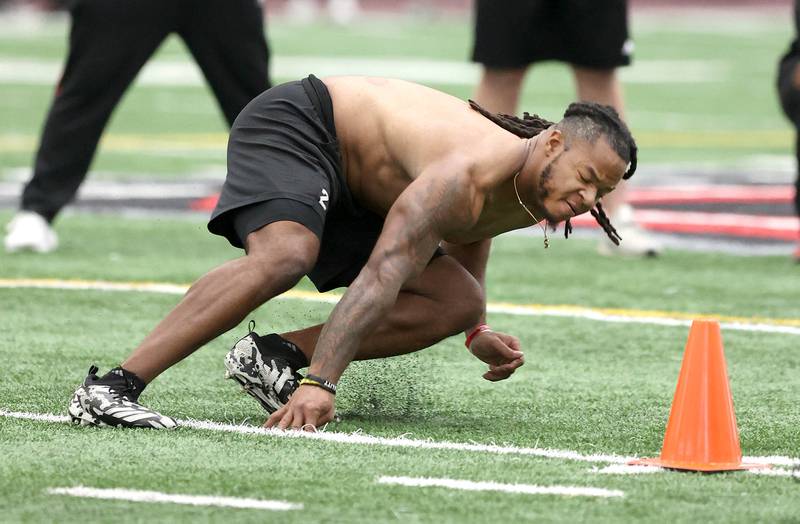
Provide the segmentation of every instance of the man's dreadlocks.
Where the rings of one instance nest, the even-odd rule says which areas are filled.
[[[524,113],[522,118],[501,113],[495,114],[488,111],[472,100],[468,100],[472,108],[502,128],[522,138],[532,138],[551,126],[564,131],[567,142],[575,136],[593,145],[600,136],[605,137],[611,147],[623,161],[628,162],[628,167],[622,178],[629,179],[635,172],[637,165],[637,146],[627,126],[611,106],[588,102],[573,103],[569,105],[562,120],[556,124],[534,114]],[[612,241],[618,245],[621,238],[605,213],[600,201],[589,211]],[[565,238],[573,231],[568,218],[565,225]]]

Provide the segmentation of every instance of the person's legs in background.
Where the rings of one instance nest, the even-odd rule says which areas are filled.
[[[796,215],[800,218],[800,56],[795,56],[791,53],[783,57],[779,64],[777,84],[780,103],[784,113],[794,126],[796,134],[795,139],[795,153],[797,160],[796,166],[797,172],[795,182],[795,197],[794,202]],[[793,255],[796,262],[800,263],[800,236],[798,236],[798,243]]]
[[[33,176],[24,188],[19,212],[8,225],[4,248],[10,252],[27,249],[39,252],[49,252],[57,247],[57,238],[50,225],[64,206],[73,199],[87,173],[101,135],[114,108],[141,68],[172,29],[175,19],[175,2],[158,0],[132,0],[123,5],[100,0],[83,0],[73,8],[67,61],[45,124],[35,162]]]
[[[259,3],[249,0],[207,0],[184,12],[178,32],[185,42],[209,83],[230,127],[243,108],[255,97],[270,87],[269,62],[270,51],[265,36],[263,11]]]
[[[484,67],[482,75],[474,96],[476,101],[488,110],[496,113],[515,114],[518,106],[522,86],[527,68],[499,69]]]
[[[624,120],[623,94],[616,72],[617,66],[629,63],[632,45],[628,38],[627,23],[627,6],[624,0],[613,5],[581,1],[510,0],[503,2],[476,0],[474,60],[483,65],[483,73],[475,93],[475,100],[489,111],[516,114],[524,79],[529,65],[539,61],[554,60],[572,64],[578,100],[607,104],[615,108]],[[623,183],[602,201],[623,241],[618,247],[603,235],[597,248],[601,254],[614,255],[653,256],[661,252],[661,246],[635,223],[632,208],[627,203],[627,183]]]

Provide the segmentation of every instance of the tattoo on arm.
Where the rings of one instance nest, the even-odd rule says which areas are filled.
[[[403,192],[388,213],[382,232],[367,264],[336,306],[324,326],[312,359],[309,371],[336,382],[347,366],[354,358],[364,337],[371,332],[393,307],[403,283],[424,271],[445,233],[471,225],[469,194],[460,186],[464,184],[459,176],[426,177],[422,175]]]

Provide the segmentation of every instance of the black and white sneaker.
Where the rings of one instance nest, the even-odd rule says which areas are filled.
[[[99,379],[96,374],[98,368],[92,365],[83,384],[77,388],[67,409],[73,424],[99,426],[115,426],[135,428],[173,429],[178,425],[174,419],[160,414],[137,403],[138,397],[145,384],[135,375],[120,368],[115,368]]]
[[[245,392],[254,397],[268,413],[274,413],[286,403],[297,388],[302,377],[296,370],[308,366],[308,361],[300,349],[294,344],[276,334],[269,334],[262,337],[253,332],[254,323],[251,322],[250,333],[238,341],[226,356],[224,362],[226,369],[225,378],[233,379],[241,385]]]

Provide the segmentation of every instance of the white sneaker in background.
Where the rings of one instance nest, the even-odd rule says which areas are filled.
[[[25,250],[30,250],[40,253],[47,253],[56,249],[58,245],[57,235],[48,222],[40,215],[34,212],[26,211],[19,211],[6,227],[7,233],[5,240],[5,250],[10,253]]]
[[[360,8],[358,0],[328,0],[327,9],[329,18],[338,25],[346,25],[354,21],[360,15]]]
[[[633,214],[633,208],[627,204],[622,204],[609,219],[622,239],[620,245],[616,245],[605,235],[601,238],[597,248],[600,254],[606,256],[653,257],[660,255],[663,249],[662,245],[635,222]]]

